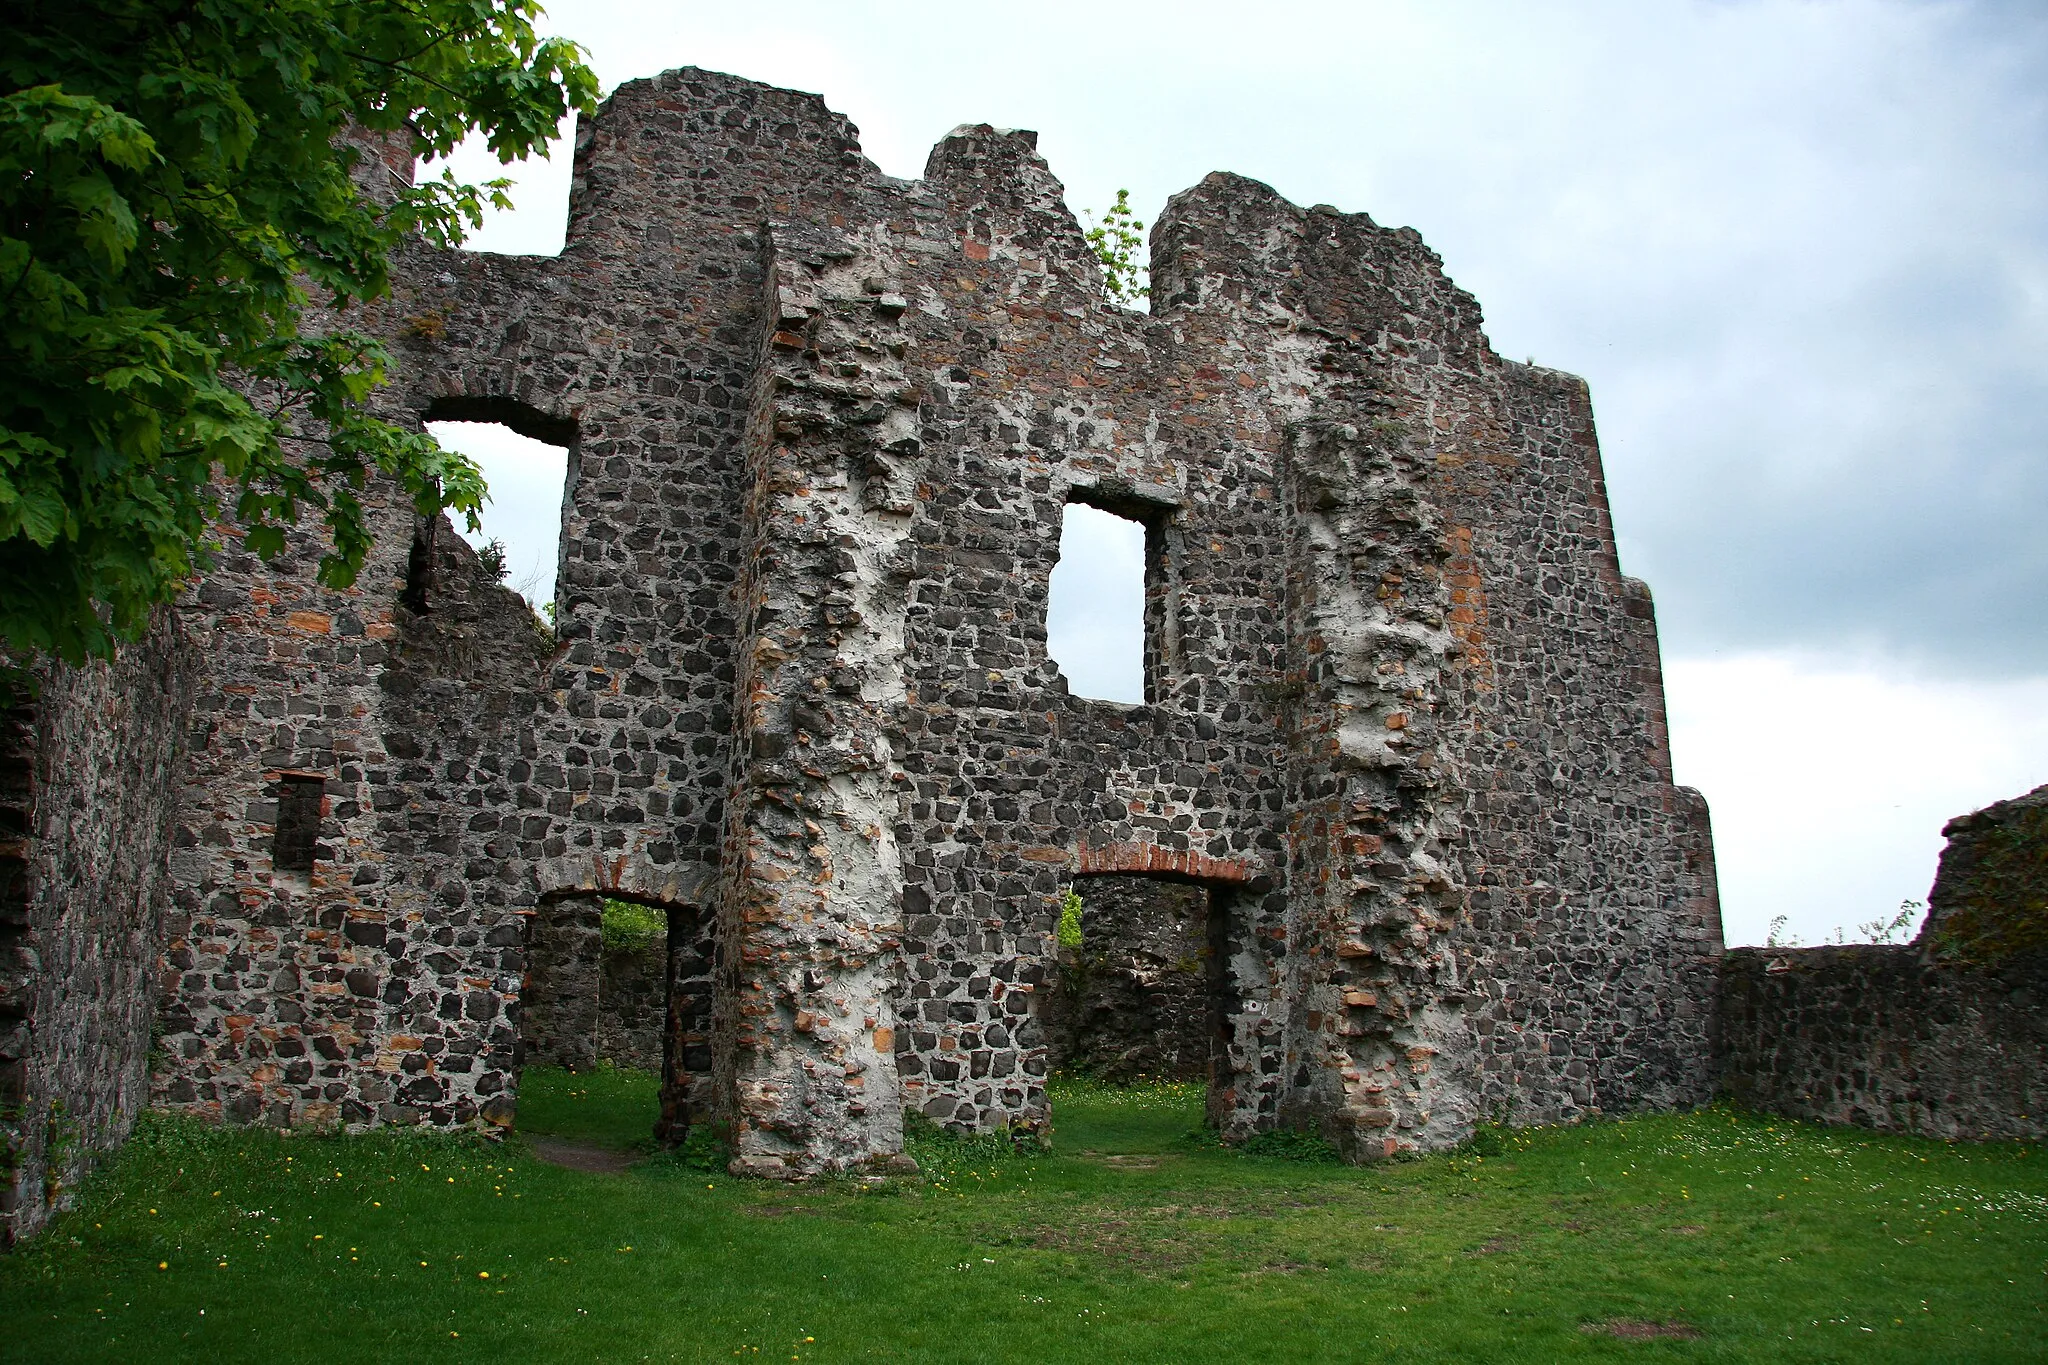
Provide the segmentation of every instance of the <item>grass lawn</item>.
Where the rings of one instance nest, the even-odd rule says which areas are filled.
[[[64,1220],[0,1263],[0,1359],[14,1361],[938,1361],[1533,1361],[1564,1360],[2026,1361],[2048,1358],[2048,1162],[2029,1145],[1951,1146],[1709,1111],[1565,1129],[1487,1133],[1466,1153],[1362,1169],[1230,1152],[1192,1135],[1201,1101],[1193,1086],[1116,1092],[1071,1082],[1055,1089],[1055,1151],[1021,1158],[992,1143],[918,1138],[925,1178],[776,1185],[740,1181],[656,1154],[624,1174],[582,1173],[539,1162],[522,1145],[389,1132],[348,1139],[212,1130],[152,1119]],[[533,1071],[524,1082],[522,1129],[632,1150],[654,1115],[653,1079],[625,1071],[579,1076]]]

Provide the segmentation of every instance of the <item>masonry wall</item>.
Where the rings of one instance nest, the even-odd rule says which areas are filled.
[[[602,899],[588,895],[563,897],[543,903],[529,921],[519,1014],[522,1065],[556,1066],[579,1072],[592,1069],[603,1054],[600,1042],[605,954],[602,942]]]
[[[153,1082],[157,1104],[207,1117],[284,1126],[510,1122],[516,1073],[516,1010],[532,881],[499,845],[526,818],[530,720],[550,646],[517,596],[494,583],[444,521],[422,522],[392,489],[375,487],[366,501],[377,540],[355,588],[337,593],[313,582],[317,545],[302,533],[268,566],[230,540],[217,566],[181,614],[202,656],[189,761],[173,834],[175,899],[164,958],[163,1057]],[[277,802],[287,774],[321,779],[324,801],[314,868],[302,873],[275,866]]]
[[[378,547],[354,590],[319,589],[307,540],[267,566],[232,548],[184,614],[204,653],[193,770],[180,809],[160,1099],[198,1113],[284,1124],[505,1121],[511,1114],[527,944],[563,929],[555,909],[618,894],[670,913],[663,1132],[721,1125],[744,1172],[783,1176],[891,1162],[906,1105],[957,1128],[1035,1131],[1047,1121],[1043,1009],[1060,890],[1077,875],[1163,873],[1207,892],[1210,1118],[1232,1138],[1277,1125],[1322,1129],[1360,1159],[1455,1141],[1483,1113],[1530,1121],[1699,1099],[1717,917],[1703,806],[1670,782],[1649,598],[1616,567],[1583,385],[1501,360],[1421,239],[1218,174],[1173,201],[1155,231],[1153,312],[1117,308],[1032,134],[964,126],[938,144],[920,181],[883,177],[818,98],[690,69],[624,85],[580,132],[567,247],[558,259],[408,252],[393,300],[363,318],[399,356],[385,411],[401,420],[491,419],[569,448],[555,637],[545,639],[445,526],[372,489]],[[1045,604],[1066,506],[1117,510],[1148,527],[1146,703],[1133,707],[1074,697],[1045,649]],[[279,784],[319,777],[328,800],[311,874],[273,866]]]
[[[1655,632],[1646,589],[1619,574],[1585,387],[1574,378],[1505,362],[1486,345],[1476,303],[1450,283],[1416,234],[1324,208],[1300,210],[1253,183],[1217,175],[1176,199],[1154,233],[1154,309],[1184,308],[1225,332],[1217,346],[1266,357],[1268,372],[1310,398],[1290,428],[1285,502],[1295,521],[1288,608],[1293,615],[1294,882],[1313,889],[1295,904],[1295,1111],[1358,1156],[1446,1140],[1483,1115],[1530,1123],[1703,1100],[1712,1086],[1705,1046],[1721,932],[1704,802],[1671,784]]]
[[[545,901],[530,919],[519,1013],[522,1065],[558,1066],[585,1072],[602,1063],[652,1072],[662,1070],[668,1022],[670,968],[666,943],[633,948],[608,946],[602,938],[603,900],[595,896],[575,895]]]
[[[1730,951],[1721,967],[1719,1067],[1723,1091],[1739,1105],[1790,1117],[1940,1138],[2039,1138],[2048,1132],[2048,962],[2039,955],[1991,968],[1939,965],[1913,945],[1853,945],[1789,950],[1742,948]]]
[[[2040,1138],[2048,1129],[2048,831],[2048,786],[1950,821],[1926,919],[1913,945],[1736,949],[1720,966],[1720,1015],[1716,1054],[1721,1088],[1740,1104],[1795,1117],[1945,1138]]]
[[[641,951],[609,950],[603,954],[600,979],[597,1050],[600,1059],[617,1066],[658,1073],[663,1066],[668,1014],[668,972],[666,954],[658,949]]]
[[[193,656],[175,621],[166,613],[111,662],[72,667],[53,662],[36,669],[36,699],[0,717],[0,1247],[34,1232],[62,1205],[96,1157],[123,1142],[146,1102],[157,962],[167,895],[168,833],[177,790],[176,771],[191,699]]]

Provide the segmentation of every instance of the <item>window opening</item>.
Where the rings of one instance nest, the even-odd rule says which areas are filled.
[[[478,464],[490,490],[481,515],[481,530],[472,533],[456,518],[457,529],[505,584],[521,594],[536,613],[552,622],[571,454],[568,446],[540,440],[496,421],[430,420],[425,426],[445,448],[463,453]]]
[[[324,801],[324,777],[288,773],[281,778],[277,794],[277,812],[274,827],[273,866],[276,871],[309,873],[315,865]]]
[[[1146,698],[1145,635],[1147,572],[1147,529],[1142,523],[1077,501],[1065,507],[1059,558],[1051,576],[1047,623],[1048,653],[1060,668],[1074,695],[1129,704],[1143,704]]]

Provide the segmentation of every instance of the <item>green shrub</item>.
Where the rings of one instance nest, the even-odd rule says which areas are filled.
[[[1314,1164],[1340,1164],[1342,1159],[1334,1145],[1314,1133],[1282,1129],[1254,1133],[1240,1145],[1240,1150],[1247,1155]]]
[[[1079,950],[1083,942],[1083,932],[1081,918],[1084,903],[1078,894],[1070,887],[1062,892],[1060,900],[1060,915],[1056,932],[1057,941],[1060,947],[1072,950]]]
[[[667,1154],[668,1161],[687,1170],[713,1174],[725,1174],[732,1155],[730,1143],[711,1125],[697,1124],[690,1128],[684,1141]]]
[[[607,899],[603,903],[601,930],[603,949],[609,953],[647,953],[666,947],[667,919],[664,911],[631,902]]]
[[[1482,1157],[1494,1157],[1502,1155],[1508,1150],[1499,1129],[1489,1124],[1476,1125],[1471,1137],[1462,1145],[1463,1152]]]

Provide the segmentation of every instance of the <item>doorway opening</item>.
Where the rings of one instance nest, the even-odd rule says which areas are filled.
[[[1063,898],[1057,955],[1039,1011],[1052,1076],[1047,1089],[1059,1144],[1144,1159],[1143,1154],[1170,1150],[1195,1126],[1220,1127],[1234,1104],[1238,1008],[1229,959],[1231,910],[1237,903],[1236,888],[1193,878],[1152,874],[1104,873],[1075,876]]]
[[[1063,911],[1058,970],[1042,1016],[1054,1071],[1087,1075],[1115,1085],[1147,1080],[1206,1081],[1211,1061],[1210,889],[1204,883],[1142,875],[1114,874],[1075,877]]]
[[[520,1012],[521,1076],[517,1126],[532,1134],[622,1147],[637,1143],[663,1127],[665,1056],[669,1042],[674,949],[677,928],[697,921],[694,911],[653,902],[577,892],[544,899],[527,922],[525,975]]]

